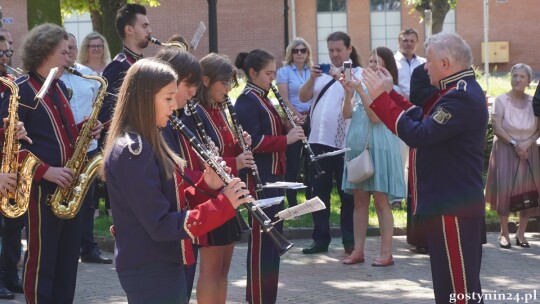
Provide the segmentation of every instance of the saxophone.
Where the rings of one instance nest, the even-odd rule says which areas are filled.
[[[103,160],[102,155],[98,154],[90,159],[87,158],[87,154],[88,148],[92,140],[92,129],[96,122],[106,94],[107,82],[103,77],[97,76],[83,75],[72,68],[68,67],[64,67],[67,72],[86,79],[91,79],[100,82],[100,87],[90,115],[80,132],[75,144],[75,151],[73,155],[67,162],[65,167],[71,169],[75,174],[75,178],[72,185],[66,189],[58,187],[48,201],[54,214],[61,219],[70,219],[76,216],[80,209],[89,187],[95,178],[97,171]]]
[[[0,208],[1,212],[7,217],[12,218],[16,218],[22,215],[27,211],[29,203],[34,173],[40,161],[35,155],[28,151],[22,162],[19,163],[19,156],[20,145],[16,133],[16,124],[18,121],[18,111],[19,89],[16,83],[4,77],[0,77],[0,81],[10,89],[12,93],[9,102],[7,126],[5,132],[5,139],[3,147],[3,154],[1,169],[1,173],[17,173],[16,189],[16,193],[9,193],[9,197],[2,197]]]

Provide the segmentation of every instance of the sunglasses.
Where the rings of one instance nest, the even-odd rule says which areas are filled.
[[[302,48],[300,49],[292,49],[292,53],[295,54],[306,54],[307,52],[307,48]]]
[[[11,57],[13,55],[13,51],[11,50],[0,50],[0,57],[5,55],[7,57]]]

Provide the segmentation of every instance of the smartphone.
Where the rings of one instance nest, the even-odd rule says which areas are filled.
[[[329,74],[331,65],[329,64],[319,64],[319,67],[322,72],[322,73]]]
[[[351,79],[351,75],[352,63],[351,61],[347,61],[343,63],[343,71],[345,78],[346,81],[350,81]]]

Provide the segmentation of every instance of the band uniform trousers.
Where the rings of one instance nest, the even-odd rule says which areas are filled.
[[[0,256],[0,280],[3,280],[6,284],[17,285],[19,278],[17,266],[21,256],[21,233],[24,226],[24,216],[16,218],[10,218],[3,216],[4,228],[2,238],[2,248]]]
[[[427,238],[426,234],[425,227],[421,222],[422,218],[414,215],[414,208],[412,203],[412,199],[410,193],[411,193],[409,189],[407,196],[407,218],[406,231],[407,243],[413,246],[420,247],[427,247]]]
[[[341,203],[340,208],[340,222],[342,237],[342,241],[344,245],[354,245],[353,221],[352,217],[354,209],[354,201],[352,195],[346,194],[341,188],[344,166],[344,158],[343,154],[333,156],[325,157],[318,160],[321,169],[326,173],[316,179],[314,170],[310,170],[311,181],[312,192],[311,190],[312,197],[318,196],[325,204],[327,208],[312,213],[314,224],[314,228],[312,236],[313,240],[319,245],[324,246],[328,246],[331,240],[330,233],[330,195],[334,186],[333,180],[335,179]],[[334,151],[339,149],[319,144],[310,144],[315,155]]]
[[[38,184],[33,184],[33,197],[30,202],[26,218],[28,248],[25,257],[23,280],[24,292],[27,303],[53,304],[73,303],[76,281],[81,239],[80,220],[79,215],[67,220],[56,217],[47,203],[47,196],[54,193],[57,186],[50,182],[43,180]]]
[[[437,216],[422,216],[425,231],[427,231],[427,237],[433,280],[433,285],[436,304],[449,303],[450,296],[460,295],[457,299],[467,298],[467,295],[472,296],[473,292],[478,295],[482,293],[480,282],[480,272],[482,252],[482,244],[484,231],[483,227],[485,222],[482,217],[458,217],[446,215],[441,215]],[[474,303],[484,303],[478,302],[478,296]],[[456,303],[465,303],[465,301],[458,301]]]
[[[280,257],[279,253],[275,248],[274,243],[268,234],[261,231],[261,227],[259,223],[250,216],[249,220],[251,231],[248,244],[247,269],[246,302],[253,304],[261,304],[276,303],[277,297],[279,275]],[[284,208],[283,200],[280,204],[264,208],[263,211],[272,221],[275,221],[275,215]],[[284,194],[282,189],[264,189],[265,198],[280,196]],[[269,182],[283,181],[283,176],[269,175],[260,175],[262,181]],[[283,220],[273,227],[281,234],[283,231]],[[248,188],[252,189],[249,184],[253,180],[249,177]]]

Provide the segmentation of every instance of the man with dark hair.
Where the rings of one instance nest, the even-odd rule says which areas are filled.
[[[404,97],[408,99],[410,92],[410,82],[412,73],[415,68],[426,61],[426,59],[415,54],[418,44],[419,39],[417,31],[415,29],[409,28],[410,29],[405,29],[400,32],[398,38],[398,45],[399,49],[394,56],[398,69],[399,87],[401,90]]]
[[[138,4],[127,4],[118,10],[115,23],[117,31],[123,42],[123,48],[121,52],[116,55],[112,62],[108,64],[103,73],[108,82],[107,94],[99,117],[100,121],[103,121],[106,128],[112,116],[116,102],[116,95],[127,71],[131,66],[135,62],[143,57],[142,50],[148,46],[152,31],[146,14],[146,8]]]
[[[309,142],[313,151],[317,155],[329,152],[333,152],[345,148],[345,141],[350,119],[343,119],[342,105],[345,94],[343,87],[336,79],[342,76],[343,63],[350,60],[352,64],[351,74],[360,79],[362,69],[359,65],[359,58],[348,34],[339,31],[328,35],[327,44],[331,62],[333,67],[329,73],[323,73],[319,65],[313,65],[310,69],[310,77],[300,89],[299,99],[304,103],[313,99],[310,112],[311,131],[309,137]],[[354,203],[352,195],[344,192],[341,187],[342,183],[344,164],[343,154],[321,158],[318,162],[325,174],[317,178],[312,169],[310,173],[312,185],[311,195],[318,196],[326,205],[326,209],[312,213],[314,224],[313,235],[313,243],[301,251],[305,254],[310,254],[327,252],[331,240],[330,233],[330,194],[334,186],[334,179],[340,198],[340,221],[342,236],[342,242],[346,253],[350,255],[354,246],[354,239],[352,215],[354,210]]]

